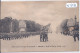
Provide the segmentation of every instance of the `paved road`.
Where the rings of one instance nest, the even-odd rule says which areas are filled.
[[[78,42],[79,44],[78,39],[75,43],[72,36],[65,36],[60,34],[52,33],[53,34],[49,34],[48,37],[49,41],[47,42],[40,42],[40,36],[38,35],[29,37],[29,38],[18,39],[14,40],[1,40],[1,47],[2,45],[1,49],[2,47],[2,52],[7,52],[7,51],[11,52],[16,51],[14,52],[28,51],[77,51],[79,47],[77,46],[79,45]]]

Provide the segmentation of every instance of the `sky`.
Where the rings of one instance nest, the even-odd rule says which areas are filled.
[[[22,1],[17,1],[15,2],[2,2],[1,5],[1,18],[8,17],[12,17],[13,19],[22,20],[31,20],[36,22],[37,23],[41,24],[42,25],[46,25],[50,23],[51,23],[51,29],[52,27],[55,31],[56,29],[56,27],[60,25],[63,20],[67,19],[74,18],[76,14],[77,20],[78,22],[79,18],[78,20],[79,16],[79,6],[76,8],[66,8],[66,3],[70,3],[71,1],[24,1],[26,2]],[[72,1],[72,4],[73,3],[77,2],[75,3],[79,4],[78,1]]]

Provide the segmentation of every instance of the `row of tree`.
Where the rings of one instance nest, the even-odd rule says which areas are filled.
[[[72,27],[76,29],[74,30],[79,30],[79,22],[75,22],[75,19],[73,20],[69,23],[69,21],[72,19],[66,19],[64,20],[63,20],[61,24],[59,24],[61,25],[57,27],[57,32],[61,32],[63,34],[67,35],[68,34],[69,36],[70,33],[70,29],[69,31],[70,27]]]
[[[10,31],[13,32],[19,32],[19,28],[20,30],[19,25],[19,21],[15,19],[13,19],[10,17],[5,17],[4,19],[0,19],[0,33],[10,33]],[[28,20],[24,20],[26,23],[26,31],[29,32],[35,32],[40,31],[40,30],[42,26],[42,25],[39,24],[34,22],[35,21]],[[11,24],[12,22],[12,26],[11,28]],[[11,29],[12,29],[12,30],[11,31]]]
[[[6,32],[6,33],[10,32],[10,24],[12,20],[12,18],[5,17],[4,19],[0,19],[0,32]]]

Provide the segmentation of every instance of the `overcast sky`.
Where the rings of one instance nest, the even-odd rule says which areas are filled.
[[[35,2],[31,2],[25,1],[27,2],[2,2],[1,5],[1,18],[5,18],[3,17],[9,16],[13,18],[14,19],[16,19],[21,20],[19,19],[26,20],[30,20],[34,21],[43,25],[45,25],[49,23],[53,24],[52,25],[52,29],[53,27],[55,29],[59,24],[60,26],[60,24],[64,19],[73,18],[74,18],[76,14],[77,18],[79,18],[78,12],[79,13],[78,11],[80,10],[78,8],[80,7],[74,8],[66,8],[66,3],[69,1],[59,1],[61,2],[57,1],[56,2],[52,1],[54,2],[50,1],[52,2],[47,1],[43,2],[39,1]]]

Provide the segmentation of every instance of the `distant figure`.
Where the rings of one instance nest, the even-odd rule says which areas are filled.
[[[40,42],[44,41],[43,40],[43,34],[41,32],[40,37]]]
[[[45,26],[41,29],[40,38],[41,43],[42,42],[44,42],[48,41],[48,34],[50,26],[50,24],[49,24]]]
[[[48,34],[46,33],[44,33],[43,38],[44,43],[45,42],[48,41]]]
[[[40,40],[41,42],[45,42],[48,41],[48,33],[43,29],[41,32],[40,36]]]
[[[73,31],[73,37],[75,42],[77,37],[78,41],[79,41],[79,28],[78,30],[76,26]]]

